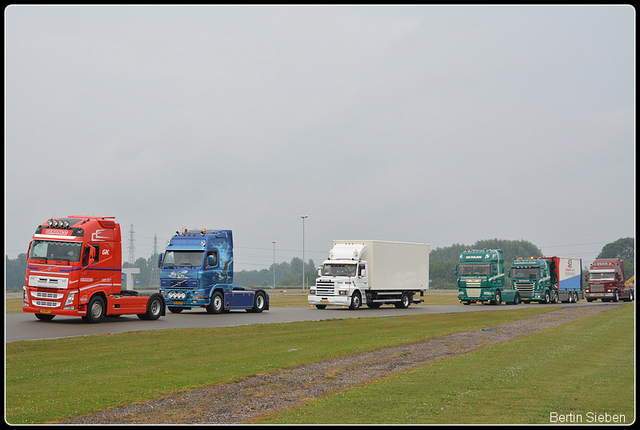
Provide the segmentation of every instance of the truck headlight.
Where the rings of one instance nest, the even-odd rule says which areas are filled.
[[[73,304],[76,292],[70,292],[67,298],[64,306],[68,306]]]
[[[339,295],[345,296],[348,295],[348,291],[346,290],[339,290]]]
[[[309,295],[315,295],[315,289],[310,289],[309,291]]]

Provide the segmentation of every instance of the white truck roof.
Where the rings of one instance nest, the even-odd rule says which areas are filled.
[[[345,244],[334,244],[333,248],[329,253],[329,260],[360,260],[361,257],[367,245],[360,243],[347,243]]]

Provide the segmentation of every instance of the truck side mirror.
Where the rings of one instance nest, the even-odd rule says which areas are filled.
[[[322,272],[323,266],[319,266],[318,269],[318,276],[322,276]]]
[[[158,267],[161,268],[162,266],[163,253],[160,253],[158,257]]]
[[[457,275],[458,273],[458,266],[456,263],[454,270],[454,274]]]
[[[361,275],[361,277],[365,277],[367,276],[366,269],[363,268],[361,271],[360,277]]]
[[[208,258],[207,262],[208,266],[214,266],[216,265],[215,256],[211,254],[211,255],[208,256]]]

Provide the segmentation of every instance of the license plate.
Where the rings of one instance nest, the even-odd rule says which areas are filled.
[[[40,309],[39,312],[43,314],[50,314],[52,311],[49,309]]]
[[[183,301],[175,301],[174,304],[179,305],[183,305]]]
[[[596,293],[595,296],[599,296],[598,297],[602,295],[598,293]]]
[[[326,300],[321,300],[321,303],[327,303],[330,301]]]

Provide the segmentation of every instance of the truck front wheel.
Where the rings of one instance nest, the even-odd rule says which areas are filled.
[[[351,299],[351,305],[350,303],[349,309],[354,310],[356,310],[360,308],[361,304],[361,297],[359,292],[354,292]]]
[[[550,295],[549,291],[545,291],[544,302],[542,303],[549,304],[550,302]]]
[[[224,310],[224,301],[223,296],[221,292],[218,291],[213,293],[211,297],[210,304],[206,306],[207,312],[213,314],[221,314]]]
[[[93,296],[90,300],[87,309],[86,321],[90,323],[96,323],[100,322],[103,318],[105,314],[105,304],[104,299],[100,296]]]
[[[500,305],[502,301],[501,298],[501,294],[499,290],[496,290],[495,297],[493,304],[498,305]]]

